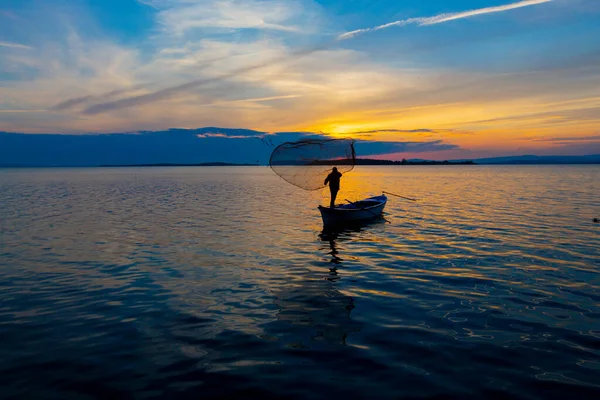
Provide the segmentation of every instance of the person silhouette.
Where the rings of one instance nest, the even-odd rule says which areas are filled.
[[[331,194],[330,208],[335,208],[335,200],[340,187],[340,179],[342,175],[337,169],[336,167],[333,167],[332,171],[326,178],[323,185],[327,185],[329,182],[329,186]]]

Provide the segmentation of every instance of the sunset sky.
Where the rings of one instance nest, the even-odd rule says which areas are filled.
[[[242,128],[268,132],[316,132],[382,142],[425,142],[419,153],[396,153],[391,156],[445,159],[525,154],[600,154],[600,0],[402,0],[0,0],[0,131],[31,133],[108,133],[207,127]],[[245,140],[225,137],[221,140]]]

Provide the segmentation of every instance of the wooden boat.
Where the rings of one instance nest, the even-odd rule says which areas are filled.
[[[334,208],[319,206],[324,225],[328,226],[335,225],[349,224],[361,222],[380,217],[387,202],[387,198],[383,193],[382,195],[372,197],[362,200],[346,204],[335,205]]]

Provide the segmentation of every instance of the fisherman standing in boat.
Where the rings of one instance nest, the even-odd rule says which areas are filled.
[[[342,175],[337,169],[336,167],[333,167],[332,171],[326,178],[323,185],[327,185],[329,182],[329,186],[331,194],[330,208],[334,208],[335,202],[336,197],[340,187],[340,179]]]

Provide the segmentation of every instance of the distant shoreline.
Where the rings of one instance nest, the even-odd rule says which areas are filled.
[[[192,164],[174,163],[162,163],[140,164],[110,164],[98,165],[97,167],[107,168],[108,167],[199,167],[222,166],[260,166],[260,164],[248,164],[244,163],[240,164],[235,163],[215,162],[210,162],[206,163],[196,163]]]
[[[222,166],[226,167],[231,166],[263,166],[260,164],[247,164],[221,163],[216,162],[214,163],[180,164],[176,163],[167,163],[145,164],[111,164],[89,165],[0,165],[0,168],[12,169],[25,168],[29,169],[36,168],[119,168],[142,167],[211,167],[216,166],[220,167]]]
[[[552,159],[546,159],[542,158],[537,160],[527,159],[516,159],[508,160],[504,159],[472,160],[450,160],[446,161],[424,160],[404,160],[400,161],[357,158],[355,161],[355,166],[447,166],[470,165],[488,166],[513,165],[519,166],[548,165],[600,165],[600,162],[595,159],[572,159],[568,160]],[[255,167],[264,166],[268,168],[269,164],[245,163],[207,162],[203,163],[154,163],[132,164],[115,164],[81,165],[4,165],[0,164],[0,168],[9,169],[16,169],[21,168],[25,169],[44,168],[127,168],[142,167],[146,168],[159,167]],[[316,166],[343,165],[350,162],[336,162],[324,161],[318,163],[304,164],[289,162],[283,162],[276,165],[295,166]]]
[[[355,165],[475,165],[474,161],[428,161],[430,160],[408,161],[405,160],[401,161],[368,159],[367,159],[355,159]],[[170,163],[131,164],[113,165],[107,164],[97,166],[100,167],[160,167],[183,166],[187,167],[200,166],[262,166],[262,164],[243,164],[220,162],[211,162],[207,163],[186,164]],[[282,163],[277,165],[303,166],[326,165],[335,165],[346,164],[350,162],[342,162],[325,161],[308,164],[296,164],[292,163],[286,164]]]
[[[366,159],[356,159],[355,165],[478,165],[473,161],[469,160],[461,161],[452,161],[444,160],[446,161],[424,160],[406,160],[398,161],[388,160]]]

